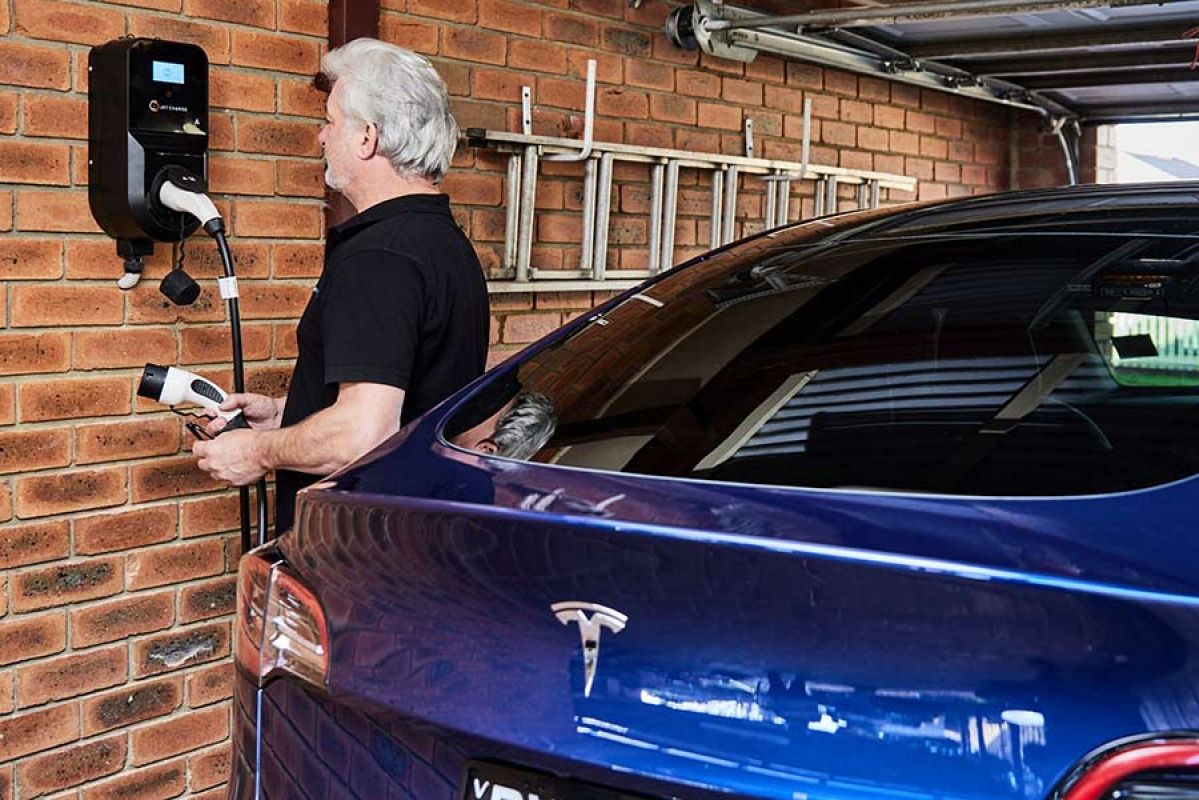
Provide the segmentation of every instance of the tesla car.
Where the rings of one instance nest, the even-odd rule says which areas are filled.
[[[1044,190],[826,217],[766,232],[695,259],[611,300],[494,369],[351,467],[301,493],[294,528],[243,558],[239,576],[232,797],[395,800],[954,799],[1176,800],[1199,797],[1199,212],[1199,184]]]

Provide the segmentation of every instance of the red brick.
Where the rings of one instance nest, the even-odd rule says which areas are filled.
[[[298,354],[294,326],[287,323],[273,326],[274,330],[273,340],[274,338],[273,352],[275,358],[294,359]],[[4,519],[0,515],[0,520]]]
[[[676,95],[669,95],[655,94],[650,97],[650,117],[657,120],[692,125],[697,124],[697,102],[693,99]]]
[[[596,110],[600,115],[619,117],[625,119],[644,119],[648,117],[649,111],[649,105],[647,93],[614,87],[606,87],[597,91],[596,104]],[[687,101],[687,98],[675,97],[678,101]],[[655,95],[656,100],[661,96]]]
[[[241,301],[241,311],[243,320],[281,318],[298,318],[311,296],[311,286],[276,283],[264,285],[256,285],[242,290]]]
[[[554,331],[560,326],[560,317],[556,314],[522,314],[505,317],[503,321],[503,341],[508,344],[533,342]]]
[[[18,95],[12,90],[0,92],[0,133],[7,134],[15,133],[17,129],[18,101]]]
[[[233,613],[235,609],[236,589],[235,576],[229,576],[183,588],[180,594],[180,623],[189,623]],[[216,572],[223,571],[223,559],[220,568]],[[219,546],[219,541],[213,540]]]
[[[278,6],[279,24],[280,30],[311,35],[326,38],[329,31],[328,27],[327,6],[324,2],[316,2],[312,0],[279,0]]]
[[[179,364],[224,363],[229,361],[231,352],[231,332],[227,325],[183,328],[182,333]],[[265,325],[245,325],[242,331],[243,356],[247,360],[263,360],[269,358],[271,350],[271,329]]]
[[[179,676],[151,682],[140,682],[113,692],[87,699],[82,703],[83,735],[90,736],[96,733],[121,727],[126,727],[145,720],[169,714],[181,706],[182,682]]]
[[[26,190],[18,192],[17,211],[17,227],[23,231],[71,232],[90,233],[100,231],[91,214],[86,192],[63,191]]]
[[[66,185],[70,183],[70,174],[69,170],[70,152],[66,145],[16,141],[0,141],[0,181],[14,183],[52,185]]]
[[[121,13],[113,9],[51,0],[14,0],[15,20],[14,29],[16,33],[37,39],[95,45],[120,37],[125,33],[124,19]]]
[[[23,238],[8,238],[0,240],[0,268],[7,280],[34,279],[53,279],[61,277],[63,272],[63,249],[61,240]]]
[[[9,568],[29,565],[65,557],[69,554],[69,528],[66,521],[6,527],[0,530],[0,568]]]
[[[232,494],[223,496],[182,503],[182,517],[181,531],[184,538],[234,530],[239,524],[239,510],[237,497]]]
[[[449,21],[465,23],[472,23],[477,20],[478,14],[476,0],[408,0],[407,9],[409,13],[421,16],[432,17],[442,21]]]
[[[252,236],[268,238],[298,238],[315,239],[320,237],[323,231],[322,207],[318,205],[287,202],[238,200],[235,209],[235,223],[238,236]]]
[[[541,12],[538,8],[507,0],[478,0],[478,22],[482,27],[525,35],[538,35],[541,29]],[[520,50],[526,43],[522,41],[513,51]]]
[[[173,631],[133,642],[133,660],[135,677],[139,677],[192,666],[221,659],[228,655],[230,644],[230,631],[228,623],[212,623]]]
[[[124,735],[85,743],[26,761],[17,769],[23,796],[36,797],[111,775],[121,770],[124,765],[127,753]]]
[[[279,97],[279,110],[281,114],[312,117],[323,119],[326,108],[326,101],[327,95],[315,88],[311,80],[304,81],[280,79],[278,83]]]
[[[12,501],[10,485],[6,482],[0,482],[0,521],[9,521],[12,517]],[[4,609],[0,609],[0,616],[4,614]]]
[[[191,455],[180,458],[164,459],[144,464],[135,465],[131,470],[131,491],[133,503],[138,503],[185,494],[194,494],[222,488],[224,484],[209,477],[197,467],[195,458]]]
[[[212,156],[209,160],[209,187],[213,193],[225,194],[272,195],[274,190],[275,180],[274,166],[271,160],[226,156]]]
[[[443,189],[450,197],[452,202],[461,204],[472,205],[499,206],[503,198],[502,184],[500,176],[476,173],[451,172],[445,180]]]
[[[174,417],[133,422],[111,423],[76,427],[76,463],[82,465],[178,453],[180,446],[180,424]]]
[[[194,792],[223,784],[229,779],[231,760],[231,749],[229,744],[224,744],[211,750],[191,756],[188,761],[191,778],[190,788]]]
[[[188,702],[189,706],[193,708],[205,706],[231,697],[233,693],[234,669],[232,662],[224,662],[192,672],[188,677],[186,682]]]
[[[552,13],[546,13],[543,18],[543,39],[553,41],[592,47],[599,47],[599,27],[596,22],[585,17]]]
[[[689,96],[712,98],[719,98],[721,87],[721,78],[716,75],[680,69],[676,74],[677,89],[679,93]]]
[[[12,577],[12,609],[19,612],[37,610],[116,594],[122,590],[123,580],[123,570],[120,558],[99,558],[31,570]]]
[[[317,156],[322,152],[316,137],[320,127],[314,122],[304,122],[283,120],[242,118],[239,122],[237,130],[237,138],[238,148],[245,152],[298,156]]]
[[[17,669],[17,702],[23,708],[72,697],[121,684],[128,679],[128,648],[123,644],[103,649],[92,650]]]
[[[58,475],[30,477],[19,479],[16,484],[16,512],[20,518],[32,518],[81,510],[118,505],[126,501],[127,497],[125,470],[121,468],[96,470],[78,470]]]
[[[15,709],[14,690],[14,675],[12,670],[0,672],[0,714],[7,715],[12,713]],[[4,793],[3,788],[2,778],[0,778],[0,798],[7,800],[9,796]]]
[[[168,584],[176,584],[202,577],[217,575],[224,571],[224,553],[220,540],[208,539],[202,541],[141,550],[126,557],[126,573],[128,577],[128,588],[132,590],[151,588]]]
[[[62,652],[66,645],[66,616],[61,613],[53,613],[30,618],[24,617],[0,622],[0,665],[10,664],[56,653]]]
[[[178,511],[174,505],[164,505],[79,518],[74,521],[74,532],[76,553],[86,555],[122,550],[168,541],[175,537],[178,526]]]
[[[71,615],[72,634],[71,641],[73,647],[83,647],[115,641],[139,634],[153,633],[168,628],[175,620],[173,591],[166,591],[153,594],[143,594],[95,604],[87,608],[72,610]]]
[[[383,13],[380,18],[380,36],[383,40],[426,55],[436,54],[438,49],[439,27],[435,25],[414,22]]]
[[[23,99],[24,111],[22,125],[23,132],[28,136],[82,139],[87,139],[87,110],[86,101],[78,98],[35,95],[26,95]]]
[[[131,386],[129,378],[109,378],[82,380],[74,379],[23,383],[20,387],[19,405],[22,421],[26,422],[126,414],[131,411]]]
[[[275,190],[278,195],[286,196],[323,198],[325,193],[324,170],[321,162],[292,160],[276,160],[277,180]]]
[[[36,429],[0,433],[0,474],[24,472],[33,470],[67,466],[71,459],[70,432],[65,429]]]
[[[57,325],[89,325],[120,324],[123,313],[123,299],[120,293],[111,292],[110,287],[54,285],[21,285],[13,288],[12,321],[13,327],[25,327]]]
[[[227,64],[230,59],[230,36],[228,26],[164,16],[140,14],[130,14],[130,33],[136,36],[154,37],[190,43],[203,47],[209,58],[211,64]]]
[[[119,777],[89,787],[83,791],[83,800],[167,800],[183,793],[186,787],[185,761],[180,759],[175,761],[155,765],[142,769],[128,769]]]
[[[69,368],[69,342],[65,333],[11,334],[0,334],[0,375],[24,375],[64,371]]]
[[[675,70],[672,66],[630,57],[625,63],[626,82],[632,86],[669,91],[673,91],[675,87]]]
[[[652,50],[652,38],[648,33],[640,31],[608,27],[603,30],[601,47],[607,52],[617,53],[626,56],[640,58],[649,58]],[[613,63],[620,63],[610,59],[604,59]]]
[[[0,40],[0,79],[6,84],[38,88],[65,90],[70,87],[70,57],[66,48],[31,46]]]
[[[42,751],[76,740],[79,736],[79,708],[72,703],[23,714],[0,721],[0,763],[4,763],[22,756]]]
[[[77,331],[73,335],[75,369],[83,370],[140,367],[148,362],[167,364],[175,362],[177,348],[173,330],[168,328],[143,328],[96,331]]]
[[[232,62],[238,65],[303,74],[314,74],[319,66],[320,50],[315,40],[281,34],[272,34],[244,31],[234,29],[232,33]]]
[[[261,0],[184,0],[184,13],[188,16],[199,17],[257,27],[271,29],[275,28],[275,3]]]
[[[320,273],[323,265],[323,248],[319,243],[285,244],[274,245],[273,252],[273,277],[280,278],[317,277]]]
[[[455,59],[500,65],[504,63],[506,51],[506,38],[502,35],[475,28],[447,28],[443,30],[442,55]]]

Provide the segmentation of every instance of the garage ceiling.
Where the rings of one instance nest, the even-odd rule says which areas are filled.
[[[697,44],[732,58],[748,51],[773,52],[813,61],[866,72],[880,72],[894,79],[1043,110],[1050,116],[1094,124],[1171,119],[1199,118],[1199,71],[1193,70],[1199,23],[1199,0],[960,0],[956,2],[890,2],[859,0],[830,9],[827,2],[797,13],[774,14],[701,0],[694,8]]]

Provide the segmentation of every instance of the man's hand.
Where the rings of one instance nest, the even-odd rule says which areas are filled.
[[[235,486],[247,485],[262,477],[267,471],[262,465],[257,446],[259,433],[245,430],[234,430],[223,434],[217,438],[207,442],[201,441],[193,443],[193,452],[198,458],[198,467],[212,477]]]
[[[228,395],[220,407],[224,412],[240,409],[252,428],[258,430],[271,430],[280,427],[282,412],[282,400],[264,395],[251,393],[236,393]],[[228,421],[218,416],[210,420],[206,426],[207,431],[214,436],[224,429]]]

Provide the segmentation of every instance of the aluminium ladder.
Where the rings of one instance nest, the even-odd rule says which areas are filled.
[[[839,186],[856,184],[858,208],[878,208],[883,188],[914,192],[917,179],[893,174],[752,157],[752,121],[746,121],[746,156],[589,141],[581,154],[579,140],[471,128],[465,133],[471,146],[508,153],[505,231],[501,274],[488,281],[490,292],[613,290],[629,288],[674,265],[680,170],[688,169],[711,173],[710,244],[712,249],[733,242],[740,175],[758,177],[766,184],[763,226],[767,230],[787,224],[793,181],[815,181],[815,217],[836,212]],[[559,160],[580,160],[583,165],[583,230],[580,263],[575,270],[537,269],[531,265],[539,162],[555,158]],[[613,166],[617,161],[650,165],[649,256],[644,269],[608,269],[607,262],[613,187]]]

